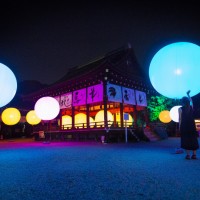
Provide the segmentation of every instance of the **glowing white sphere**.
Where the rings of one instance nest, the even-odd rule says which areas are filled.
[[[26,116],[26,120],[29,124],[34,125],[36,125],[40,123],[41,121],[41,120],[36,114],[35,110],[32,110],[28,112]]]
[[[37,116],[41,119],[44,120],[51,120],[55,118],[56,118],[59,113],[60,109],[58,101],[55,98],[51,97],[50,97],[46,96],[48,97],[43,97],[38,100],[35,105],[34,108],[35,111]]]
[[[3,122],[7,125],[13,125],[17,124],[20,120],[21,116],[21,114],[19,110],[15,108],[7,108],[2,112],[2,116],[1,117]]]
[[[2,107],[9,103],[14,97],[16,93],[17,89],[17,82],[16,78],[14,74],[8,67],[1,63],[0,64],[0,107]]]
[[[200,69],[200,47],[195,44],[187,42],[176,42],[178,43],[173,43],[164,47],[157,52],[153,58],[150,64],[149,71],[149,77],[152,84],[155,89],[161,94],[169,98],[177,98],[179,99],[186,95],[187,90],[191,90],[190,96],[194,96],[200,92],[200,83],[199,79]]]
[[[170,109],[170,116],[173,121],[178,123],[179,121],[179,116],[178,109],[183,106],[178,105],[180,106],[175,106]]]
[[[104,127],[104,110],[100,110],[95,116],[95,122],[97,122],[97,127],[100,126]],[[107,111],[107,118],[108,126],[110,127],[112,125],[113,121],[113,116],[111,112]]]

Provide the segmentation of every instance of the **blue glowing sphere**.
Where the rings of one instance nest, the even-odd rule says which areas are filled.
[[[191,90],[190,96],[194,96],[200,92],[200,82],[199,78],[200,74],[200,47],[192,43],[186,42],[176,42],[178,43],[173,43],[164,47],[157,52],[153,58],[150,64],[149,71],[149,77],[152,84],[156,91],[165,96],[169,98],[175,98],[179,99],[186,95],[187,90]]]
[[[17,89],[17,81],[15,76],[13,72],[6,66],[4,64],[0,63],[0,107],[2,107],[9,103],[12,100],[16,93]]]

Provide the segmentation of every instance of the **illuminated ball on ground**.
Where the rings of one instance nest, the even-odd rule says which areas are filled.
[[[97,127],[100,126],[104,127],[104,110],[100,110],[95,116],[95,122],[97,122]],[[112,125],[113,121],[113,116],[111,112],[107,111],[107,116],[108,126],[110,127]]]
[[[17,124],[20,120],[21,116],[21,114],[19,110],[15,108],[9,108],[5,109],[2,113],[2,116],[1,117],[3,122],[7,125],[13,125]]]
[[[163,110],[165,111],[161,111],[159,115],[159,117],[160,121],[164,123],[168,123],[172,120],[170,116],[170,112],[167,110]]]
[[[183,106],[179,105],[177,106],[175,106],[170,109],[170,116],[173,121],[178,123],[179,121],[179,116],[178,109]]]
[[[38,100],[35,105],[34,108],[35,111],[37,116],[41,119],[44,120],[51,120],[57,117],[59,113],[60,109],[58,101],[55,98],[51,97],[46,96],[48,97],[43,97]]]
[[[6,66],[4,64],[0,63],[0,107],[2,107],[8,104],[14,97],[16,93],[17,89],[17,81],[15,76],[13,72]]]
[[[199,79],[200,69],[200,47],[195,44],[187,42],[176,42],[178,43],[173,43],[164,47],[157,52],[153,58],[150,64],[149,71],[149,77],[152,84],[155,89],[161,94],[169,98],[177,98],[179,99],[186,95],[187,90],[191,90],[190,96],[194,96],[200,92],[200,83]]]
[[[26,116],[26,120],[29,124],[34,125],[36,125],[40,123],[41,121],[41,120],[36,114],[35,110],[32,110],[28,112]]]

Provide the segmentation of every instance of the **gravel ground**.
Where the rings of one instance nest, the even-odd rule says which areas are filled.
[[[128,144],[118,143],[102,144],[98,142],[53,142],[46,144],[30,140],[0,141],[0,200],[66,200],[70,199],[79,200],[85,199],[90,200],[111,200],[123,200],[132,199],[138,200],[142,199],[153,200],[179,200],[199,200],[200,196],[200,154],[198,149],[197,153],[199,160],[185,160],[185,154],[175,154],[175,150],[179,145],[180,141],[179,138],[169,138],[165,140],[152,142],[126,143]]]

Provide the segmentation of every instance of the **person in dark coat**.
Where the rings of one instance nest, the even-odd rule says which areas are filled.
[[[197,157],[196,152],[199,147],[198,141],[196,128],[194,119],[193,114],[193,103],[191,98],[189,94],[190,93],[190,89],[187,93],[188,98],[186,96],[182,98],[182,107],[180,107],[178,111],[179,115],[179,127],[181,142],[181,148],[185,149],[186,153],[186,159],[197,159]],[[192,150],[192,155],[190,158],[190,153]]]

